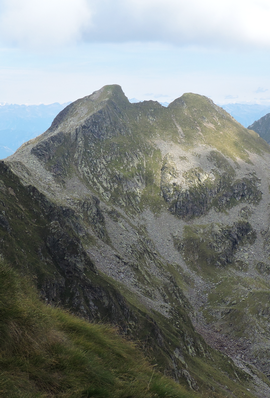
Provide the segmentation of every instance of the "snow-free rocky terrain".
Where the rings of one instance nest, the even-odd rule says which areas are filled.
[[[206,97],[193,94],[185,94],[171,103],[167,108],[153,101],[130,104],[119,86],[112,84],[67,106],[54,120],[50,128],[43,134],[21,146],[17,152],[0,164],[0,254],[23,273],[32,276],[43,300],[60,305],[87,319],[115,324],[121,333],[135,339],[160,370],[205,397],[270,397],[270,235],[269,226],[270,208],[270,147],[256,132],[246,129]]]

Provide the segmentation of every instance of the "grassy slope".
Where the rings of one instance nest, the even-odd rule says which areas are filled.
[[[188,392],[181,386],[157,373],[147,362],[135,345],[118,336],[115,330],[110,327],[99,324],[90,324],[61,310],[47,306],[39,301],[33,289],[26,280],[19,278],[17,274],[1,261],[0,269],[0,395],[7,397],[127,397],[196,397],[197,394]]]
[[[174,116],[181,126],[185,135],[185,144],[192,146],[198,142],[212,146],[234,160],[239,158],[249,162],[249,157],[248,152],[261,153],[265,151],[269,151],[268,147],[262,139],[255,133],[246,129],[230,117],[223,109],[218,107],[207,98],[196,94],[184,94],[182,97],[172,102],[168,108]]]

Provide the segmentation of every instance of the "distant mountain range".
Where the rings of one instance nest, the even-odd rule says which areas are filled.
[[[247,127],[251,125],[254,121],[256,121],[265,115],[270,112],[270,105],[254,104],[246,104],[234,103],[236,104],[233,104],[219,105],[225,110],[232,116],[240,123],[245,127]]]
[[[47,105],[24,105],[8,104],[0,105],[0,159],[3,159],[15,152],[23,143],[37,136],[47,130],[55,117],[68,103],[62,104],[54,103]],[[220,106],[229,113],[240,123],[245,127],[249,126],[255,121],[270,112],[270,105],[248,104],[228,104]],[[132,99],[128,100],[132,103],[141,102],[133,97]],[[166,107],[169,105],[166,101],[160,104]]]
[[[33,138],[47,130],[50,126],[54,118],[68,103],[62,104],[55,103],[48,105],[27,105],[5,104],[0,106],[0,160],[10,155],[14,152],[25,142]]]

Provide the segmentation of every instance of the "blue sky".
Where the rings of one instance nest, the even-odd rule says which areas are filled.
[[[163,0],[0,0],[0,103],[34,104],[72,101],[89,94],[107,84],[120,84],[128,98],[153,99],[163,102],[169,102],[188,91],[208,96],[219,104],[236,102],[243,103],[270,103],[270,1],[263,0]]]

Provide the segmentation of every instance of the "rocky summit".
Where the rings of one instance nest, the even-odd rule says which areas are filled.
[[[270,207],[270,147],[256,132],[246,129],[208,98],[189,93],[175,100],[166,108],[153,100],[130,104],[119,85],[110,85],[72,103],[60,112],[46,132],[21,146],[17,152],[0,164],[0,252],[2,257],[34,282],[43,300],[52,305],[59,305],[88,320],[114,324],[124,336],[134,339],[158,369],[202,397],[270,397]]]

